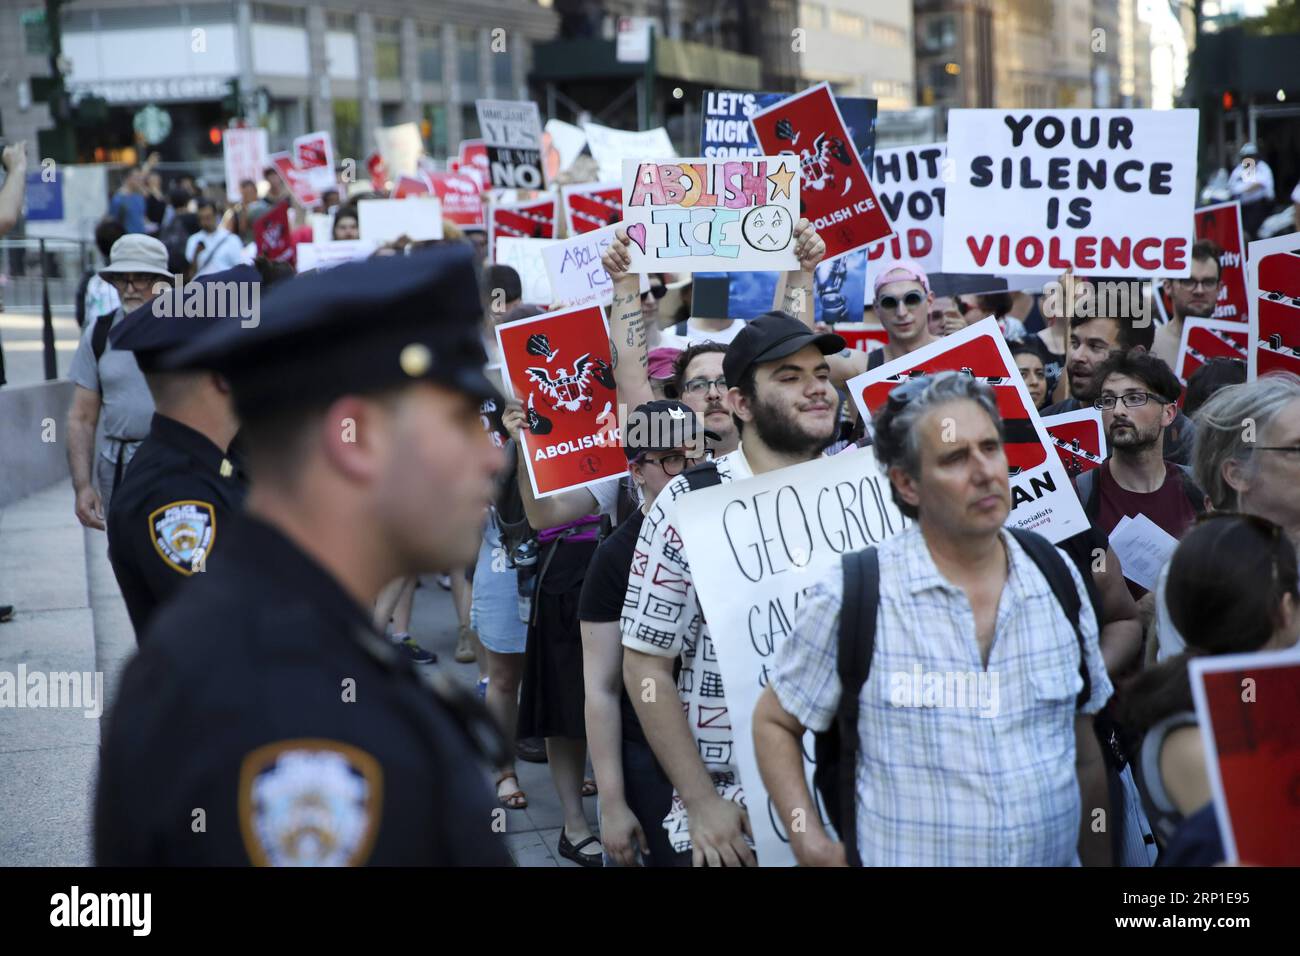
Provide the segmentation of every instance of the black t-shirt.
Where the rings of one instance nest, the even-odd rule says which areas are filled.
[[[579,603],[579,619],[586,622],[607,623],[620,621],[626,591],[639,532],[644,516],[638,508],[602,542],[594,554],[582,590]],[[625,740],[648,744],[625,687],[620,696],[622,735]]]

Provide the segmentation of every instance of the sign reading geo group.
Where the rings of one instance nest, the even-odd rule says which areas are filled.
[[[948,185],[943,248],[943,272],[1057,274],[1069,268],[1082,275],[1131,277],[1188,276],[1193,235],[1198,118],[1198,110],[953,110],[949,112],[948,154],[956,162],[955,180]]]

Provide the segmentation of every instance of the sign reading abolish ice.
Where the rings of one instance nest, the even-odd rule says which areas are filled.
[[[883,542],[909,524],[893,502],[888,481],[869,447],[690,493],[677,501],[674,527],[680,529],[695,585],[721,669],[733,745],[760,866],[789,866],[795,863],[784,824],[762,785],[754,752],[751,717],[762,689],[769,683],[774,653],[791,632],[804,592],[825,575],[838,573],[842,554]],[[812,783],[812,734],[807,734],[803,746],[810,788],[824,822],[826,818]]]
[[[543,178],[541,158],[541,124],[537,104],[531,101],[477,100],[476,105],[477,114],[488,156],[491,181],[493,187],[539,189],[543,187]]]
[[[788,157],[760,157],[734,160],[685,159],[667,162],[624,160],[623,177],[623,221],[630,239],[631,272],[787,271],[799,267],[794,251],[793,228],[799,217],[799,180],[796,164]]]
[[[551,301],[563,306],[598,305],[609,306],[612,301],[613,283],[601,262],[601,256],[619,228],[618,224],[574,236],[566,240],[552,242],[541,248],[541,256],[549,283]],[[648,275],[642,274],[640,278],[641,293],[649,291]]]
[[[1010,470],[1011,509],[1006,524],[1040,533],[1056,543],[1089,527],[1085,514],[994,318],[989,317],[898,359],[849,380],[846,384],[861,414],[870,417],[883,404],[892,389],[913,376],[949,370],[965,371],[993,387],[1003,425],[1006,453]]]
[[[495,327],[505,373],[504,380],[509,393],[522,402],[526,415],[526,430],[521,430],[523,450],[534,494],[540,498],[624,474],[628,465],[618,437],[615,384],[610,361],[608,330],[601,308],[590,306],[552,312]]]
[[[1196,166],[1198,110],[955,110],[949,112],[948,148],[957,165],[955,181],[948,186],[943,251],[943,272],[968,273],[1006,272],[1059,275],[1066,267],[1090,276],[1187,276],[1190,270]]]

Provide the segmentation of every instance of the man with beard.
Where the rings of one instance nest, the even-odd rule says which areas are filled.
[[[750,321],[728,347],[722,365],[728,389],[727,398],[742,439],[736,450],[715,460],[712,468],[679,476],[665,488],[644,520],[636,548],[640,556],[629,578],[622,625],[624,679],[646,737],[676,792],[664,825],[680,865],[754,865],[755,855],[745,837],[752,836],[733,752],[721,672],[675,524],[677,498],[704,484],[735,481],[815,459],[838,434],[838,398],[831,382],[827,357],[844,349],[843,339],[831,333],[816,333],[788,312],[770,312]],[[673,667],[679,657],[682,669],[674,682]]]
[[[1165,279],[1173,310],[1169,321],[1156,330],[1152,352],[1172,369],[1177,367],[1177,360],[1186,318],[1209,318],[1213,315],[1221,286],[1220,269],[1220,258],[1222,251],[1211,239],[1198,239],[1191,248],[1191,273],[1187,278]]]
[[[1174,538],[1180,538],[1204,509],[1204,494],[1184,468],[1164,458],[1165,431],[1174,420],[1181,385],[1166,363],[1148,353],[1136,351],[1115,354],[1098,368],[1093,380],[1098,383],[1094,404],[1101,412],[1112,456],[1098,468],[1080,476],[1075,483],[1089,520],[1108,536],[1123,517],[1144,515]],[[1129,581],[1128,586],[1136,599],[1146,591]]]
[[[700,417],[709,433],[717,437],[708,439],[709,446],[717,457],[735,452],[739,443],[739,432],[728,405],[727,397],[728,389],[722,365],[728,348],[712,341],[695,344],[678,354],[674,364],[673,388],[678,396]]]

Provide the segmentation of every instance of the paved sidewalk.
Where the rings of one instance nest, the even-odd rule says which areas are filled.
[[[16,619],[0,625],[0,681],[4,674],[63,672],[102,674],[106,712],[111,710],[122,668],[135,649],[134,635],[106,554],[105,534],[85,529],[75,519],[70,483],[64,482],[0,510],[0,603],[16,605]],[[0,707],[0,866],[78,866],[92,863],[91,822],[102,718],[84,715],[84,707],[30,709]],[[517,763],[520,784],[530,800],[527,810],[506,812],[506,843],[519,866],[574,866],[555,851],[563,816],[546,764]],[[466,686],[474,686],[478,668],[453,662],[457,621],[450,595],[430,574],[416,592],[413,619],[414,637],[439,655],[439,663]],[[596,798],[585,800],[588,818],[596,825]]]

